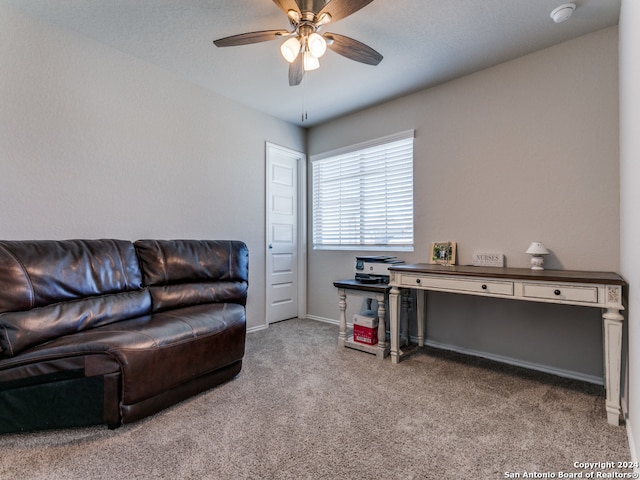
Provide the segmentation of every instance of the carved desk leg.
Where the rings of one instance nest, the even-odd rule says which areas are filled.
[[[409,297],[410,292],[406,289],[402,289],[400,298],[401,310],[399,315],[401,326],[400,331],[405,333],[403,335],[401,332],[401,341],[400,345],[409,346],[410,342],[409,315],[408,317],[407,313],[409,309],[410,302]]]
[[[346,299],[346,292],[344,288],[339,288],[338,290],[340,318],[339,334],[338,343],[339,347],[345,347],[346,343],[347,335],[347,329],[346,310],[347,306]]]
[[[378,349],[376,355],[381,360],[385,358],[386,348],[386,316],[385,299],[385,295],[381,293],[376,294],[376,298],[378,305],[378,309],[377,313],[378,317]]]
[[[617,308],[607,308],[603,314],[604,334],[605,366],[606,404],[607,417],[608,423],[612,425],[619,425],[621,412],[620,389],[621,364],[622,350],[622,330],[624,317]]]
[[[400,294],[400,290],[395,286],[391,288],[389,295],[390,323],[390,352],[392,363],[395,364],[399,363],[401,353],[399,345],[400,341],[400,303],[399,298]]]
[[[426,292],[423,290],[416,290],[416,319],[417,323],[418,345],[423,348],[424,345],[425,334],[426,312]]]

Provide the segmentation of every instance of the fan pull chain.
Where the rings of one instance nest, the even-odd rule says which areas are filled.
[[[307,106],[306,93],[307,89],[306,87],[308,75],[304,76],[302,82],[302,107],[301,122],[305,122],[308,118]]]

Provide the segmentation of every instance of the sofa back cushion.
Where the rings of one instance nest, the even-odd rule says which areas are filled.
[[[153,311],[158,311],[206,303],[231,303],[246,304],[248,279],[248,248],[242,241],[224,240],[137,240],[135,246],[140,260],[144,283],[148,286],[152,297]]]
[[[2,356],[12,356],[27,348],[66,334],[149,313],[151,308],[149,293],[142,288],[142,275],[132,242],[117,240],[70,240],[58,241],[42,240],[38,241],[0,241],[0,347]]]

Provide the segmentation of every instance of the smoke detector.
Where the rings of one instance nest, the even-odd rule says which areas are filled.
[[[576,7],[575,3],[567,3],[562,5],[561,5],[556,8],[551,12],[550,16],[555,23],[561,23],[571,18],[572,14]]]

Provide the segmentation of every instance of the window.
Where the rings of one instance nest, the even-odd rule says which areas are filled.
[[[401,250],[413,251],[413,144],[414,132],[413,130],[319,155],[312,156],[313,196],[313,249]]]

